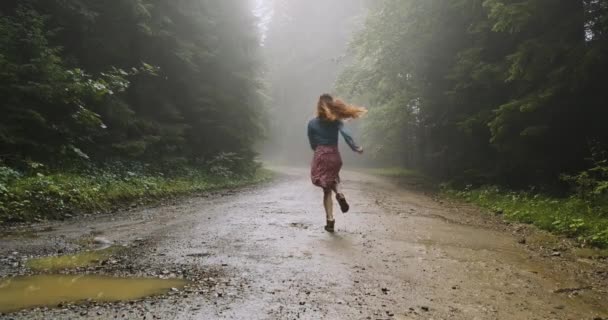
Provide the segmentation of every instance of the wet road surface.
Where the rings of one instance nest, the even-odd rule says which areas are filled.
[[[328,234],[323,229],[325,218],[321,202],[323,193],[309,183],[306,169],[283,169],[275,182],[218,197],[193,199],[184,203],[137,211],[127,219],[109,218],[60,225],[26,244],[5,240],[6,250],[33,250],[44,245],[45,239],[59,234],[66,243],[92,232],[118,243],[128,243],[145,238],[147,242],[130,263],[141,268],[148,266],[183,266],[221,270],[210,290],[153,303],[144,301],[137,312],[124,312],[117,306],[97,306],[98,313],[64,310],[47,310],[4,316],[13,318],[98,319],[130,318],[165,319],[601,319],[608,318],[608,299],[603,282],[586,276],[591,273],[602,273],[602,266],[563,257],[547,257],[530,250],[508,229],[494,226],[488,217],[463,207],[441,203],[422,193],[405,190],[384,179],[360,173],[343,172],[343,189],[351,205],[351,212],[341,215],[336,204],[336,234]]]

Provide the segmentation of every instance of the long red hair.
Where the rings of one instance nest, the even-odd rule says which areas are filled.
[[[331,95],[327,94],[323,94],[320,98],[318,102],[317,109],[317,117],[323,120],[333,121],[349,119],[354,119],[359,118],[364,115],[368,111],[364,108],[350,105],[339,99],[334,99]]]

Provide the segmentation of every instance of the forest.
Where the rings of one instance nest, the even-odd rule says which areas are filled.
[[[0,319],[449,319],[462,320],[579,319],[608,320],[608,81],[608,0],[1,0],[0,5]]]
[[[0,7],[0,150],[0,221],[17,221],[34,217],[60,215],[79,209],[96,209],[103,203],[134,200],[143,196],[202,189],[203,176],[250,176],[255,171],[254,144],[264,133],[262,125],[264,110],[260,69],[262,65],[256,21],[246,1],[214,1],[122,0],[107,2],[88,0],[21,0],[1,2]],[[52,210],[34,212],[46,207]]]
[[[419,170],[460,191],[449,191],[458,196],[525,222],[533,222],[543,228],[581,237],[590,242],[608,243],[607,205],[608,165],[607,93],[602,77],[608,70],[608,0],[561,1],[541,0],[469,0],[445,1],[385,0],[372,5],[364,28],[351,42],[352,61],[343,71],[337,84],[339,92],[372,109],[363,129],[368,147],[378,162]]]
[[[608,131],[605,127],[607,94],[601,78],[608,69],[608,0],[588,0],[559,2],[547,0],[435,0],[331,1],[323,5],[305,1],[257,1],[258,9],[249,1],[177,0],[120,0],[105,5],[92,0],[4,1],[0,6],[0,93],[2,97],[0,127],[0,222],[69,217],[78,212],[105,211],[169,196],[255,182],[268,176],[256,159],[291,165],[308,165],[310,152],[303,131],[320,93],[333,92],[371,111],[354,129],[362,137],[367,154],[363,160],[344,154],[353,167],[402,167],[442,184],[446,192],[500,212],[505,211],[526,222],[536,222],[540,210],[544,228],[576,235],[586,232],[591,242],[608,242],[606,226],[608,178]]]
[[[608,2],[600,0],[571,1],[527,0],[392,1],[388,0],[374,5],[363,31],[356,35],[352,43],[355,59],[342,74],[338,85],[341,92],[373,108],[365,129],[369,143],[378,159],[421,169],[445,179],[477,184],[490,183],[521,187],[559,184],[560,175],[572,175],[604,164],[608,132],[604,124],[608,111],[605,107],[607,93],[601,80],[608,67]]]

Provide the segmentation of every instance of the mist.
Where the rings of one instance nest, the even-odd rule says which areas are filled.
[[[306,124],[315,115],[318,98],[322,93],[336,93],[336,82],[340,73],[346,66],[348,59],[348,46],[355,33],[363,28],[366,10],[366,1],[330,0],[332,1],[276,0],[264,2],[269,16],[263,27],[263,54],[266,67],[264,77],[268,90],[269,115],[270,123],[268,130],[268,137],[262,149],[261,153],[266,160],[279,163],[304,165],[309,163],[312,155],[306,135]]]
[[[1,0],[0,5],[0,319],[458,319],[608,319],[608,89],[608,0]]]

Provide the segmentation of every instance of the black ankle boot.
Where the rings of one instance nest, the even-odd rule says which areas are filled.
[[[343,213],[347,213],[349,210],[349,205],[346,200],[344,195],[341,193],[337,193],[336,196],[336,198]]]
[[[327,225],[326,223],[325,230],[328,232],[332,232],[332,234],[335,230],[334,229],[335,224],[335,220],[333,221],[327,220]]]

